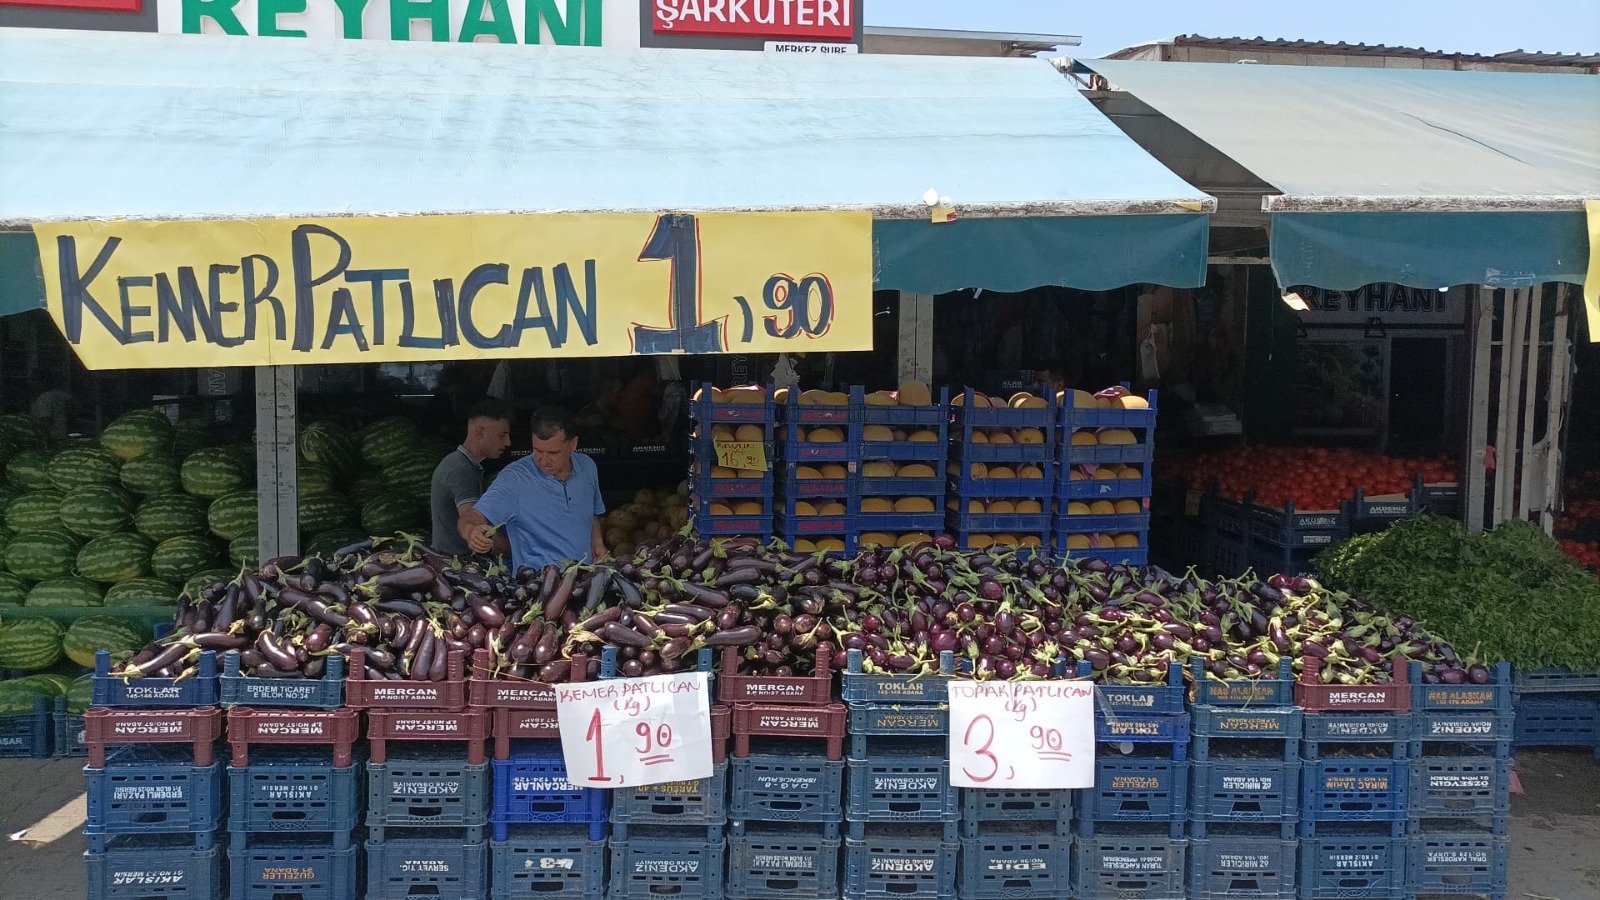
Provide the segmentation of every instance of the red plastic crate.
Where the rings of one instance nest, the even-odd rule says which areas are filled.
[[[737,648],[725,648],[721,671],[717,677],[719,702],[726,704],[739,704],[750,703],[770,705],[823,706],[831,704],[833,699],[833,683],[829,652],[826,648],[818,647],[814,673],[809,676],[782,677],[738,675],[739,654]]]
[[[183,743],[192,744],[196,767],[212,765],[214,745],[222,735],[223,725],[222,711],[218,708],[168,709],[100,708],[87,709],[83,715],[90,767],[105,767],[106,748],[113,745]]]
[[[843,742],[846,732],[848,716],[846,706],[841,703],[832,703],[825,706],[792,706],[772,704],[740,703],[733,706],[732,729],[735,745],[735,756],[742,758],[749,756],[751,736],[765,736],[792,739],[818,739],[827,741],[827,755],[829,760],[843,759]]]
[[[726,760],[728,739],[731,737],[732,711],[729,706],[721,704],[711,704],[710,710],[713,757],[714,764],[719,764]]]
[[[232,765],[241,767],[249,765],[249,746],[253,744],[294,745],[331,745],[333,749],[333,766],[341,768],[351,765],[353,745],[360,737],[360,712],[354,709],[318,710],[283,708],[262,708],[237,706],[227,710],[227,738],[232,748]]]
[[[467,742],[468,762],[475,765],[485,762],[485,745],[490,736],[491,714],[481,710],[465,710],[373,709],[368,712],[368,736],[370,744],[370,762],[386,763],[386,742],[390,740],[405,741],[438,741]]]
[[[1384,684],[1356,685],[1322,684],[1320,680],[1321,659],[1307,655],[1301,676],[1294,686],[1294,702],[1308,712],[1385,712],[1408,713],[1411,708],[1411,687],[1408,682],[1404,664],[1395,666],[1394,681]]]
[[[458,650],[451,651],[448,655],[446,680],[438,682],[403,680],[370,680],[363,677],[365,673],[365,651],[358,648],[352,652],[346,688],[345,706],[359,709],[410,709],[457,710],[466,708],[466,686],[464,654]]]
[[[511,741],[525,739],[559,739],[560,735],[556,710],[512,709],[501,707],[490,711],[494,741],[494,758],[500,760],[511,759]]]
[[[493,654],[485,648],[474,652],[472,674],[468,681],[468,706],[473,708],[492,709],[503,708],[533,710],[552,710],[556,708],[555,685],[535,680],[480,677],[479,673],[486,673],[492,668]],[[569,677],[573,681],[584,681],[589,660],[582,656],[575,656],[568,662],[571,667]]]

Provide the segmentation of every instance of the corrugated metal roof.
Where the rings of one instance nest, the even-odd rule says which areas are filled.
[[[1263,37],[1210,37],[1185,33],[1163,43],[1177,46],[1240,51],[1262,51],[1349,55],[1372,57],[1449,60],[1468,63],[1490,64],[1495,63],[1582,68],[1600,66],[1600,54],[1568,54],[1517,50],[1489,55],[1376,44],[1313,41],[1297,39],[1270,39]],[[1135,48],[1107,55],[1111,59],[1121,58]]]

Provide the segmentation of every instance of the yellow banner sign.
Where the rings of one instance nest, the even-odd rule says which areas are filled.
[[[1600,342],[1600,200],[1591,199],[1584,202],[1586,206],[1589,253],[1589,259],[1583,291],[1590,342]]]
[[[186,222],[84,222],[36,226],[50,313],[85,365],[92,369],[136,369],[689,353],[755,353],[871,350],[872,260],[870,213],[781,213],[459,216]]]

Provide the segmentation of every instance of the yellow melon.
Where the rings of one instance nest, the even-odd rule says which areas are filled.
[[[817,508],[810,502],[803,500],[796,500],[794,504],[794,514],[798,516],[816,516],[818,513]]]
[[[847,514],[847,509],[844,504],[836,501],[830,501],[818,508],[817,515],[832,517],[843,516]]]
[[[719,502],[714,502],[709,505],[709,514],[712,516],[730,516],[734,514],[733,510],[728,506]]]
[[[798,398],[798,404],[802,406],[815,406],[832,405],[827,402],[828,392],[817,390],[806,390],[801,393]]]
[[[711,477],[715,479],[724,478],[733,478],[737,476],[736,470],[728,467],[718,466],[713,466],[710,471]]]
[[[736,440],[736,432],[731,426],[719,424],[711,428],[710,436],[713,441],[723,442]]]
[[[1125,479],[1137,479],[1142,477],[1142,473],[1139,468],[1132,466],[1122,466],[1118,471],[1118,477]]]
[[[1137,439],[1131,430],[1125,429],[1113,429],[1102,430],[1097,436],[1097,440],[1100,445],[1130,445],[1138,443]]]
[[[1026,445],[1030,445],[1043,444],[1045,440],[1044,432],[1040,429],[1034,428],[1023,428],[1018,430],[1016,437],[1016,443]]]
[[[765,391],[757,387],[744,386],[731,388],[722,392],[722,402],[733,404],[757,404],[764,403],[766,399]]]
[[[1101,466],[1096,469],[1094,475],[1094,480],[1101,481],[1118,480],[1119,476],[1119,470],[1114,467],[1109,467]]]
[[[1068,550],[1079,549],[1089,549],[1090,545],[1089,536],[1081,534],[1069,534],[1066,538],[1066,546]]]
[[[882,391],[875,391],[864,395],[864,401],[867,406],[881,407],[894,406],[898,403],[896,397],[892,392]]]
[[[824,479],[837,480],[844,479],[849,476],[846,466],[836,463],[821,464],[820,470]]]
[[[1071,436],[1070,441],[1070,446],[1096,446],[1099,442],[1094,433],[1086,430],[1075,431]]]
[[[1080,467],[1075,467],[1070,470],[1069,481],[1082,481],[1089,480],[1090,476]]]
[[[899,468],[898,473],[899,477],[906,478],[931,478],[936,477],[935,472],[932,466],[924,463],[907,463]]]
[[[862,546],[873,546],[890,547],[895,545],[896,541],[894,536],[886,533],[869,532],[861,534],[858,539],[858,544]]]
[[[1039,466],[1033,465],[1023,465],[1017,471],[1017,478],[1024,479],[1035,480],[1044,478],[1044,472]]]
[[[1149,405],[1147,399],[1130,394],[1125,396],[1119,397],[1117,401],[1121,408],[1129,410],[1137,410],[1148,409]]]
[[[1107,500],[1095,500],[1090,503],[1090,513],[1093,515],[1113,515],[1116,511],[1114,504]]]
[[[840,538],[817,538],[816,545],[818,552],[827,552],[836,553],[845,551],[845,543]]]
[[[988,472],[988,477],[992,479],[1016,479],[1016,472],[1008,466],[996,466],[990,468]]]
[[[812,541],[802,538],[798,538],[794,543],[792,550],[798,553],[813,553],[817,551],[817,547]]]
[[[994,542],[992,537],[986,534],[970,534],[967,539],[967,549],[984,549],[993,546]]]
[[[986,512],[990,514],[1000,515],[1001,514],[1009,515],[1017,512],[1015,504],[1009,500],[1001,499],[988,501]]]
[[[887,426],[876,424],[864,425],[863,432],[863,440],[870,442],[892,442],[894,439],[893,430]]]
[[[723,393],[719,389],[709,386],[705,386],[697,389],[692,396],[693,400],[699,402],[709,401],[713,403],[717,403],[724,402],[718,398]]]
[[[995,445],[1012,445],[1017,442],[1009,431],[999,430],[993,430],[988,435],[990,444]]]
[[[765,440],[766,432],[763,426],[751,424],[739,425],[734,434],[734,440],[745,442],[761,442]]]
[[[1011,534],[1001,533],[992,536],[993,544],[1000,547],[1015,546],[1019,543],[1016,536]]]
[[[733,510],[733,515],[746,516],[761,516],[764,512],[764,506],[761,502],[751,501],[742,501],[734,505]]]
[[[967,512],[971,514],[981,514],[985,512],[986,508],[983,501],[975,499],[970,499],[967,505]]]
[[[912,380],[901,382],[895,396],[901,406],[930,406],[933,402],[930,387],[923,382]]]
[[[820,471],[810,466],[801,465],[796,467],[794,475],[796,480],[817,480],[823,477]]]
[[[1011,397],[1008,406],[1014,409],[1044,409],[1049,406],[1044,399],[1026,392],[1019,392]]]
[[[980,430],[972,430],[970,443],[975,445],[980,444],[986,444],[990,443],[988,435],[984,432]]]
[[[1140,545],[1140,535],[1133,533],[1124,533],[1114,536],[1114,545],[1120,549],[1137,549]]]
[[[894,512],[906,514],[916,514],[935,513],[937,509],[931,500],[925,497],[905,497],[894,502]]]
[[[777,404],[781,405],[785,405],[789,402],[789,398],[791,393],[791,389],[787,387],[779,387],[774,392],[774,399]]]
[[[1020,547],[1034,549],[1041,547],[1042,541],[1040,537],[1036,535],[1027,535],[1020,538],[1017,544]]]
[[[839,429],[825,426],[811,429],[805,436],[805,441],[809,443],[841,443],[845,440],[844,433]]]
[[[861,469],[862,475],[866,477],[895,477],[896,473],[895,465],[891,462],[874,460],[863,463]]]
[[[861,500],[860,512],[865,513],[888,513],[894,511],[894,505],[892,501],[886,498],[878,497],[866,497]]]
[[[937,443],[939,440],[939,435],[937,431],[928,429],[922,429],[910,433],[907,440],[912,443]]]
[[[900,548],[933,541],[931,535],[924,533],[917,532],[901,534],[896,543]]]
[[[1129,395],[1130,393],[1129,389],[1123,385],[1119,384],[1114,384],[1099,392],[1096,396],[1106,395],[1111,399]]]
[[[1072,501],[1067,504],[1066,515],[1088,515],[1092,514],[1089,504],[1079,501]]]
[[[740,469],[735,471],[738,478],[755,479],[764,478],[767,473],[763,470],[752,470]]]
[[[1140,501],[1132,499],[1123,499],[1115,502],[1115,513],[1119,515],[1136,515],[1142,513],[1142,506]]]
[[[969,472],[969,477],[973,479],[983,479],[989,477],[989,471],[986,464],[979,462],[970,463]]]
[[[1063,405],[1081,409],[1090,409],[1095,408],[1096,404],[1094,396],[1086,391],[1076,389],[1061,392],[1058,396]]]
[[[1039,500],[1024,499],[1016,501],[1016,513],[1024,515],[1034,515],[1041,514],[1045,511],[1042,504]]]

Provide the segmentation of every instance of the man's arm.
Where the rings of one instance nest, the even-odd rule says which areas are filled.
[[[458,515],[458,531],[473,552],[480,553],[488,553],[494,548],[495,530],[490,525],[486,517],[471,504],[460,508]]]
[[[509,555],[511,551],[509,539],[504,531],[500,530],[493,533],[493,553],[500,555]],[[475,510],[475,501],[467,501],[458,504],[458,530],[461,526],[462,518],[468,510]]]
[[[591,540],[591,548],[592,562],[597,562],[608,555],[608,551],[605,545],[601,520],[600,516],[595,516],[592,523]]]

